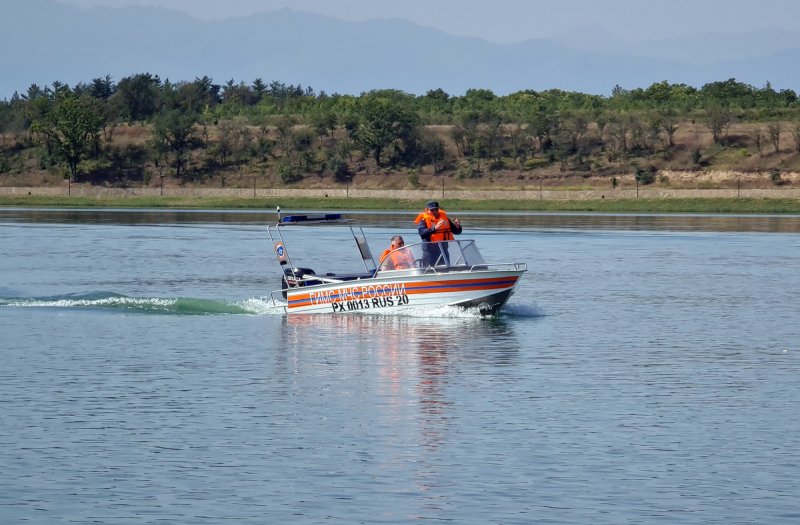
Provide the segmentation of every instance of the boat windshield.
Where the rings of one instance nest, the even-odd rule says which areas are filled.
[[[400,270],[433,268],[439,271],[454,269],[469,269],[477,265],[484,265],[485,263],[473,240],[450,240],[452,241],[429,242],[422,242],[406,246],[390,252],[379,262],[378,272]]]

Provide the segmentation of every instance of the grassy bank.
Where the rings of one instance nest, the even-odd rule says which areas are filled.
[[[421,210],[424,206],[424,201],[371,198],[248,198],[180,196],[146,197],[99,197],[35,196],[20,195],[16,196],[0,196],[0,206],[49,207],[170,208],[223,209],[274,209],[277,205],[284,209],[367,210]],[[720,198],[696,199],[668,198],[663,199],[575,200],[534,200],[530,201],[466,200],[445,199],[441,202],[445,209],[457,211],[507,211],[564,212],[651,213],[731,213],[754,214],[800,214],[800,199],[786,199]]]

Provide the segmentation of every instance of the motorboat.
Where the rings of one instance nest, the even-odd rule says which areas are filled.
[[[286,312],[290,314],[330,313],[334,314],[365,313],[391,314],[407,308],[447,306],[474,309],[482,315],[495,315],[514,292],[527,268],[526,263],[486,263],[473,240],[456,240],[410,244],[392,251],[376,264],[362,227],[338,214],[280,216],[279,210],[277,223],[267,228],[274,252],[281,270],[281,288],[272,293],[274,302],[283,300]],[[302,229],[308,231],[319,225],[344,226],[352,239],[361,262],[357,273],[329,272],[293,264],[292,253],[285,244],[288,230]],[[314,251],[321,250],[318,240],[327,236],[312,234]]]

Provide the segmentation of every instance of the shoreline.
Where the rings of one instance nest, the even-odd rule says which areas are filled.
[[[716,197],[656,196],[640,191],[639,197],[595,198],[584,197],[568,199],[540,198],[496,198],[475,192],[459,192],[459,196],[439,195],[434,192],[422,192],[425,196],[404,196],[397,192],[370,190],[370,196],[319,196],[298,194],[301,190],[287,190],[292,193],[260,197],[220,195],[209,194],[207,189],[202,195],[184,191],[181,195],[145,196],[133,194],[113,195],[70,195],[48,194],[0,194],[0,207],[61,208],[90,208],[211,209],[274,210],[277,205],[286,210],[395,210],[402,211],[422,209],[428,200],[437,199],[448,209],[463,211],[484,211],[630,213],[767,214],[800,215],[800,198],[785,196],[744,196],[744,191],[738,196],[727,196],[724,190],[696,190],[718,192]],[[785,194],[792,190],[781,190]]]
[[[439,188],[417,189],[362,189],[349,187],[317,188],[216,188],[189,186],[108,187],[73,183],[56,186],[0,186],[0,199],[7,197],[54,197],[127,198],[166,198],[259,199],[290,198],[356,199],[395,199],[411,201],[426,201],[432,198],[441,200],[480,201],[487,200],[502,201],[575,201],[651,199],[796,199],[800,202],[800,188],[678,188],[643,186],[638,187],[610,188],[550,189],[541,187],[534,189],[524,187],[496,189],[451,189]]]

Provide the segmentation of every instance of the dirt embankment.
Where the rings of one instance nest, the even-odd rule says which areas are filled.
[[[800,153],[791,133],[784,132],[778,147],[755,147],[754,138],[763,126],[756,123],[739,123],[732,125],[723,143],[715,144],[708,129],[699,123],[686,121],[679,126],[671,147],[656,143],[645,152],[632,149],[623,154],[614,154],[606,148],[596,148],[580,162],[570,157],[558,162],[547,157],[538,146],[533,157],[522,159],[503,158],[499,170],[485,159],[469,163],[453,144],[452,126],[426,126],[445,146],[445,160],[434,173],[433,166],[392,169],[377,165],[373,159],[354,151],[350,163],[352,179],[349,184],[337,182],[325,166],[323,152],[338,139],[343,139],[343,131],[318,141],[314,172],[303,173],[299,180],[289,183],[278,174],[279,155],[267,163],[251,159],[235,166],[220,163],[212,148],[218,132],[209,127],[208,146],[191,151],[185,160],[184,173],[179,181],[173,177],[173,170],[166,162],[157,163],[145,154],[150,133],[146,126],[128,125],[117,127],[107,145],[110,151],[119,153],[119,166],[99,168],[102,163],[88,163],[77,180],[76,191],[103,192],[110,188],[149,193],[218,190],[225,194],[230,190],[259,192],[265,190],[349,192],[356,191],[418,191],[445,193],[456,191],[559,192],[615,192],[636,189],[667,194],[679,190],[786,190],[800,187]],[[41,169],[33,150],[11,146],[11,137],[0,135],[12,156],[5,164],[7,169],[0,177],[1,187],[34,188],[43,187],[62,188],[67,184],[57,168]],[[592,123],[588,131],[597,143],[602,135]],[[637,182],[636,173],[646,175],[650,180],[641,179]]]

